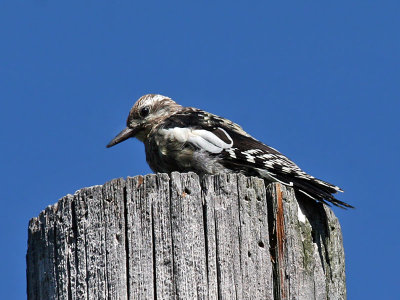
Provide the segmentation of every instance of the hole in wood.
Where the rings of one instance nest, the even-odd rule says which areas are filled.
[[[122,235],[119,233],[116,234],[116,238],[119,244],[120,242],[121,244],[122,239]]]
[[[258,244],[259,247],[264,248],[265,246],[263,242],[261,241],[259,241]]]

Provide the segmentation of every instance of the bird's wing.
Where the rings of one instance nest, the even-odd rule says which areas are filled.
[[[229,169],[249,175],[261,176],[267,179],[277,181],[287,185],[293,186],[299,191],[316,200],[323,202],[326,200],[338,206],[351,207],[347,204],[333,197],[331,194],[342,190],[336,186],[316,178],[303,171],[292,161],[275,149],[257,140],[244,131],[240,126],[228,120],[206,112],[201,110],[190,108],[185,108],[184,110],[169,117],[164,123],[163,127],[172,130],[176,130],[177,135],[181,134],[185,136],[185,141],[200,149],[207,151],[211,154],[221,158],[221,163]]]

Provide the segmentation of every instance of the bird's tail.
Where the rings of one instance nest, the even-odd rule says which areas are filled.
[[[350,208],[354,208],[353,206],[340,200],[339,200],[332,195],[338,192],[343,192],[343,190],[336,186],[329,183],[313,177],[308,177],[307,179],[299,178],[291,178],[289,183],[283,178],[276,174],[273,175],[269,173],[268,177],[285,185],[293,186],[296,193],[301,193],[301,195],[314,200],[314,201],[321,202],[329,206],[332,204],[335,206],[345,209]]]
[[[354,208],[353,206],[334,197],[332,194],[339,192],[344,192],[338,187],[330,184],[321,180],[316,179],[310,182],[303,180],[297,180],[293,183],[295,190],[299,192],[316,201],[321,202],[328,205],[332,204],[338,207],[346,209],[349,208]]]

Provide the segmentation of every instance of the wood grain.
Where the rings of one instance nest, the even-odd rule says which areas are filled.
[[[224,174],[200,178],[194,173],[161,174],[131,177],[113,180],[103,185],[81,189],[74,194],[65,196],[55,204],[48,207],[28,223],[27,286],[28,299],[346,299],[344,252],[340,224],[330,208],[313,202],[295,198],[294,190],[277,183],[269,184],[266,188],[262,179],[233,174]]]

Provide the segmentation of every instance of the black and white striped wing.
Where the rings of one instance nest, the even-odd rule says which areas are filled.
[[[260,176],[266,179],[280,182],[287,185],[294,186],[295,189],[318,201],[324,202],[328,201],[336,205],[343,207],[352,207],[347,204],[333,197],[332,194],[342,190],[338,187],[318,179],[304,172],[293,162],[274,148],[268,146],[253,138],[238,125],[228,120],[200,110],[190,108],[186,108],[185,110],[170,117],[164,125],[169,128],[176,128],[185,134],[186,142],[191,144],[195,147],[206,151],[213,155],[218,156],[225,167],[234,171],[243,173],[247,175]]]

